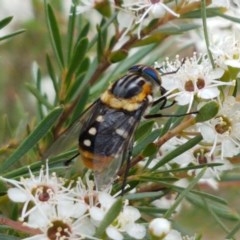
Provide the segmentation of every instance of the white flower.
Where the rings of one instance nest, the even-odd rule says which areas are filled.
[[[218,190],[219,189],[219,185],[217,180],[213,178],[203,179],[203,178],[199,180],[199,184],[204,186],[208,186],[214,190]]]
[[[58,202],[62,202],[69,201],[68,194],[70,190],[70,185],[64,188],[65,180],[57,177],[55,173],[50,174],[49,172],[48,163],[46,163],[46,168],[42,167],[39,172],[39,174],[35,176],[29,168],[29,172],[30,178],[21,178],[20,181],[5,178],[1,177],[2,180],[16,187],[8,189],[8,195],[10,199],[14,202],[19,202],[24,204],[22,212],[20,219],[22,221],[36,208],[36,204],[40,205],[44,205],[53,204]],[[28,207],[33,203],[32,209]]]
[[[140,0],[136,1],[132,0],[125,0],[123,4],[122,3],[122,7],[128,10],[130,10],[136,13],[137,14],[136,23],[137,24],[139,24],[138,31],[138,36],[140,39],[140,33],[142,26],[143,23],[145,19],[150,18],[150,19],[159,18],[163,17],[166,12],[168,12],[176,17],[179,17],[179,14],[175,13],[172,9],[165,4],[164,5],[163,0]]]
[[[212,2],[209,7],[220,7],[229,8],[230,7],[229,0],[212,0]]]
[[[107,235],[112,239],[117,240],[124,239],[122,233],[126,232],[131,238],[136,239],[143,239],[146,234],[146,231],[144,226],[140,224],[136,223],[135,223],[141,216],[140,212],[135,208],[134,207],[125,205],[122,211],[119,215],[115,220],[114,223],[109,226],[106,231]]]
[[[187,236],[182,237],[181,233],[176,230],[171,228],[171,222],[164,218],[154,218],[149,224],[149,230],[148,228],[150,235],[154,238],[152,239],[167,240],[181,240],[186,239],[184,240],[190,239],[194,240],[195,238],[196,237],[191,237],[191,238]]]
[[[104,218],[116,200],[116,197],[112,196],[107,192],[102,192],[94,190],[94,183],[89,178],[89,172],[85,176],[86,184],[79,178],[76,185],[73,188],[73,183],[68,185],[68,188],[64,187],[65,181],[59,178],[54,174],[50,175],[48,165],[46,162],[46,169],[41,168],[39,175],[35,176],[29,168],[30,178],[23,178],[19,181],[8,179],[1,177],[2,180],[15,186],[15,188],[10,188],[8,193],[11,200],[24,203],[21,215],[21,219],[27,227],[36,228],[42,233],[25,239],[26,240],[43,240],[54,239],[58,240],[63,239],[75,240],[86,239],[99,239],[94,236],[96,229]],[[145,227],[135,222],[141,217],[139,210],[133,207],[128,205],[128,201],[126,200],[122,210],[116,218],[106,230],[106,234],[113,240],[124,239],[125,234],[134,239],[143,239],[146,233]]]
[[[155,200],[151,202],[151,206],[152,205],[160,209],[164,209],[167,210],[172,207],[175,202],[177,197],[177,193],[169,192],[171,193],[166,194],[158,199]],[[188,185],[189,184],[187,180],[185,179],[180,179],[174,183],[174,185],[179,187],[186,188]],[[174,214],[175,214],[179,213],[182,207],[182,206],[181,202],[176,208],[175,206]]]
[[[86,183],[84,184],[81,178],[78,178],[76,185],[73,190],[72,193],[78,201],[80,203],[88,210],[95,206],[99,204],[99,195],[98,197],[99,192],[95,190],[94,189],[94,182],[91,180],[89,178],[90,171],[85,174],[85,179]]]
[[[163,158],[168,154],[185,143],[186,143],[186,138],[174,137],[170,139],[161,146],[161,149],[155,158],[151,159],[151,161],[149,164],[149,160],[146,160],[142,161],[139,163],[138,164],[144,167],[146,167],[150,169],[155,167],[161,160]],[[179,167],[185,167],[191,163],[193,162],[192,154],[187,151],[177,156],[168,163],[164,165],[163,169],[169,169],[169,165],[175,163],[179,165]]]
[[[163,153],[163,157],[177,148],[181,146],[185,143],[186,143],[187,139],[178,137],[174,137],[169,140],[161,146],[161,152]],[[192,154],[188,151],[185,152],[177,156],[174,159],[173,158],[169,164],[174,164],[174,163],[178,164],[180,168],[188,166],[190,163],[194,163],[193,162]],[[160,160],[157,161],[161,161],[161,158]]]
[[[97,227],[103,219],[105,215],[110,208],[116,200],[116,199],[109,194],[105,192],[98,192],[98,193],[97,197],[96,195],[97,203],[96,205],[91,207],[89,211],[92,221],[94,222]]]
[[[210,151],[212,150],[210,146],[206,146],[196,145],[187,151],[173,159],[169,164],[170,168],[172,163],[176,163],[180,166],[178,167],[181,168],[189,166],[200,166],[206,164],[218,164],[220,165],[213,166],[209,166],[204,173],[200,181],[208,181],[208,184],[211,184],[212,187],[216,189],[217,187],[217,182],[214,180],[215,178],[220,179],[220,176],[222,172],[227,170],[232,169],[232,164],[226,159],[221,157],[219,147],[214,149],[214,151]],[[187,174],[190,176],[194,176],[198,174],[202,169],[203,168],[199,168],[197,169],[193,169],[188,171]],[[171,199],[166,198],[170,202]],[[160,201],[163,201],[161,197]],[[155,200],[158,201],[160,200]]]
[[[77,198],[80,202],[84,202],[87,206],[90,219],[94,226],[98,227],[101,222],[104,218],[106,214],[115,202],[116,198],[112,196],[107,192],[101,192],[93,190],[94,185],[92,181],[88,180],[87,176],[87,189],[84,185],[80,178],[74,192]],[[144,226],[135,222],[141,217],[140,213],[135,207],[129,206],[127,201],[125,201],[125,205],[119,215],[110,226],[106,229],[106,233],[110,239],[117,240],[124,239],[122,234],[127,234],[131,237],[135,239],[141,239],[145,236],[146,232]]]
[[[225,70],[230,66],[236,68],[240,68],[240,41],[236,40],[234,36],[232,35],[230,36],[218,38],[218,41],[215,42],[210,45],[210,49],[217,65]]]
[[[30,240],[67,239],[75,240],[86,239],[98,239],[94,237],[96,226],[91,222],[86,204],[83,203],[80,196],[76,197],[75,189],[71,188],[73,184],[69,184],[67,188],[63,186],[67,183],[62,179],[57,177],[56,174],[49,174],[48,162],[46,162],[45,170],[42,166],[38,175],[34,175],[30,169],[29,170],[30,178],[23,178],[19,181],[2,178],[1,179],[15,186],[15,188],[10,188],[8,194],[10,199],[16,202],[24,202],[21,215],[21,219],[28,227],[40,229],[41,233],[25,239],[26,240]]]
[[[210,155],[211,155],[217,146],[220,146],[221,152],[221,158],[232,157],[240,153],[240,103],[236,101],[234,97],[228,97],[224,102],[222,107],[214,118],[206,122],[197,124],[202,135],[204,140],[208,143],[212,143],[212,149]]]
[[[196,54],[191,58],[185,59],[184,63],[177,58],[175,63],[171,63],[167,60],[165,65],[166,66],[166,74],[162,78],[162,87],[168,90],[168,98],[174,98],[179,105],[188,105],[188,112],[189,112],[193,103],[195,97],[206,100],[217,98],[219,96],[220,92],[218,88],[220,86],[231,85],[231,86],[235,84],[235,81],[229,82],[223,82],[219,80],[224,73],[223,69],[217,68],[213,69],[208,59],[203,57],[197,58]]]
[[[81,0],[79,4],[78,6],[77,4],[76,10],[76,14],[81,14],[89,11],[93,9],[94,9],[96,0]]]
[[[113,2],[114,1],[108,0],[80,0],[77,6],[76,7],[76,14],[80,14],[85,16],[87,20],[91,25],[95,27],[97,25],[98,25],[100,21],[101,23],[102,15],[104,15],[106,8],[110,7],[111,9]]]
[[[80,0],[80,1],[76,8],[76,13],[79,14],[85,13],[89,11],[98,7],[98,5],[100,5],[105,6],[103,5],[110,3],[110,4],[114,1],[98,0]]]
[[[120,240],[124,239],[123,234],[128,234],[131,238],[136,239],[141,239],[145,236],[146,232],[145,227],[142,225],[135,222],[141,217],[139,210],[131,206],[128,206],[128,202],[126,200],[123,209],[118,216],[111,225],[107,227],[106,232],[106,233],[110,239],[116,240]],[[116,200],[115,198],[111,196],[107,193],[99,192],[98,199],[99,204],[95,206],[91,207],[89,211],[92,222],[97,226],[98,226],[103,219],[110,208]]]
[[[169,233],[167,235],[163,240],[183,240],[182,236],[181,236],[180,232],[176,231],[178,230],[171,229]]]
[[[210,147],[205,147],[197,145],[197,146],[190,150],[193,159],[193,163],[197,165],[208,164],[221,164],[219,165],[213,166],[209,166],[204,173],[204,174],[200,180],[200,182],[204,182],[211,186],[212,188],[217,189],[217,182],[213,179],[220,179],[220,176],[223,171],[227,170],[232,169],[232,165],[227,159],[221,158],[219,148],[215,148],[213,152]],[[189,175],[196,175],[201,171],[201,167],[200,169],[195,169],[187,171]]]
[[[85,239],[86,237],[89,239],[98,239],[93,236],[95,232],[95,226],[91,222],[89,218],[86,214],[78,217],[78,218],[73,217],[75,216],[74,211],[78,211],[78,208],[73,208],[73,205],[65,206],[65,210],[61,205],[50,205],[46,208],[40,205],[30,214],[28,222],[26,224],[31,227],[36,227],[40,229],[42,233],[28,238],[23,239],[26,240],[35,240],[39,239],[43,240],[54,239],[72,239],[70,240]]]
[[[122,6],[130,10],[134,11],[138,13],[139,11],[144,10],[141,14],[139,22],[140,21],[142,21],[149,13],[151,14],[153,18],[158,18],[163,16],[166,12],[166,11],[173,15],[177,17],[179,17],[179,14],[176,13],[170,8],[165,4],[164,5],[163,0],[140,0],[136,1],[130,0],[125,0]]]
[[[161,198],[154,200],[151,204],[156,207],[162,209],[169,209],[175,202],[176,198],[176,194],[172,193],[168,193],[170,194],[166,194],[166,195],[161,197]]]
[[[165,239],[166,235],[170,232],[171,228],[171,224],[167,219],[163,218],[154,218],[149,224],[149,229],[150,235],[152,235],[154,237],[158,237],[160,239]]]
[[[131,12],[130,11],[126,11],[123,9],[122,9],[118,12],[117,17],[117,18],[119,29],[120,31],[124,30],[119,41],[122,42],[124,42],[121,40],[123,40],[129,31],[130,31],[134,24],[135,19],[136,21],[136,16]],[[119,42],[118,45],[120,45]]]
[[[171,228],[171,222],[164,218],[154,218],[149,224],[149,230],[148,228],[150,235],[154,238],[152,239],[167,240],[181,240],[186,239],[184,240],[190,239],[194,240],[195,238],[196,237],[191,237],[191,238],[187,236],[182,237],[181,233]]]
[[[118,229],[112,226],[108,226],[110,227],[107,227],[106,232],[107,236],[111,239],[118,240],[123,240],[124,238],[122,234],[118,231]]]

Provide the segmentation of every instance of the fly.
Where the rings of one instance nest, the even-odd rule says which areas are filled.
[[[159,92],[163,95],[166,91],[161,86],[161,78],[156,69],[145,65],[135,65],[130,68],[127,74],[121,77],[108,87],[108,88],[84,113],[77,125],[79,148],[79,154],[85,166],[89,169],[93,170],[96,186],[98,190],[102,190],[108,187],[115,179],[118,171],[126,157],[129,149],[132,144],[134,132],[145,113],[148,107],[157,103],[162,102],[161,109],[166,105],[166,97],[162,96],[154,102],[153,99],[155,92]]]

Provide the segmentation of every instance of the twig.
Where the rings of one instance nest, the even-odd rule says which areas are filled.
[[[0,217],[0,225],[5,225],[12,228],[12,229],[26,233],[32,235],[40,234],[42,232],[39,229],[31,228],[27,226],[24,225],[24,223],[17,221],[12,220],[4,217]]]

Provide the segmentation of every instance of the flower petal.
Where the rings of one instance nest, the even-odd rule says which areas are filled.
[[[144,226],[140,224],[132,223],[134,224],[128,224],[126,227],[126,231],[128,235],[135,239],[142,239],[144,238],[146,234],[146,230]]]
[[[107,226],[106,232],[109,238],[115,240],[123,240],[123,236],[122,235],[115,227],[111,226],[109,226],[108,228]]]
[[[171,224],[167,219],[163,218],[154,218],[149,224],[149,230],[152,235],[156,237],[163,237],[167,235],[170,232],[171,228]]]
[[[199,95],[197,96],[203,99],[212,99],[216,97],[220,94],[220,92],[217,87],[213,87],[211,88],[206,88],[199,91],[197,95]]]
[[[8,189],[8,197],[12,200],[10,201],[17,202],[22,202],[22,203],[27,201],[28,199],[28,198],[24,191],[21,190],[17,188],[12,188]]]

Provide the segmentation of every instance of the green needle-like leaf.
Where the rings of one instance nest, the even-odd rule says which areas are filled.
[[[5,171],[15,163],[31,149],[35,146],[35,145],[42,137],[46,135],[49,130],[53,125],[60,115],[62,114],[63,110],[62,108],[58,107],[53,110],[46,118],[42,120],[39,124],[25,140],[19,146],[8,159],[5,160],[1,165],[0,171],[3,172]]]
[[[184,189],[179,195],[174,203],[168,210],[165,215],[166,218],[169,218],[175,210],[178,205],[179,205],[183,198],[187,196],[189,192],[198,182],[204,174],[206,170],[207,169],[202,169],[200,173],[191,181],[187,188]]]
[[[199,111],[196,117],[196,122],[203,122],[209,120],[213,118],[217,115],[219,108],[219,107],[218,103],[217,103],[213,101],[212,101],[208,103],[203,106]]]
[[[122,198],[118,198],[108,211],[104,218],[100,224],[96,232],[95,236],[98,237],[102,237],[106,229],[116,218],[119,214],[122,208]]]
[[[149,134],[146,138],[142,140],[134,147],[133,151],[133,155],[137,155],[141,153],[145,148],[148,144],[152,143],[158,136],[159,138],[160,132],[161,134],[161,129],[157,129],[155,130]]]
[[[23,29],[21,30],[19,30],[15,32],[8,34],[2,37],[0,37],[0,41],[5,40],[12,37],[16,35],[18,35],[26,31]]]
[[[197,136],[191,139],[190,140],[171,152],[161,159],[161,161],[152,168],[152,172],[153,171],[157,170],[160,166],[162,166],[167,163],[175,157],[178,156],[183,153],[190,149],[197,144],[202,140],[202,136],[200,135]]]
[[[47,54],[46,59],[46,61],[48,72],[53,84],[54,90],[56,94],[56,98],[55,101],[57,102],[59,96],[58,95],[59,90],[60,86],[59,86],[60,84],[58,83],[58,79],[57,79],[55,71],[53,65],[49,56]]]
[[[31,84],[27,83],[26,85],[28,89],[37,99],[41,104],[45,106],[49,109],[52,109],[53,107],[44,96],[42,96],[38,89],[34,86]]]
[[[10,16],[5,18],[1,20],[0,21],[0,29],[4,28],[4,27],[10,23],[13,18],[14,17]]]
[[[64,59],[63,55],[61,39],[59,29],[57,23],[56,18],[53,11],[51,6],[50,5],[45,3],[46,10],[47,16],[47,23],[50,35],[52,45],[57,58],[59,64],[62,69],[64,66]]]
[[[74,50],[74,53],[70,62],[70,63],[66,79],[68,85],[69,85],[72,79],[72,77],[78,67],[84,59],[84,57],[88,47],[88,39],[86,38],[84,38],[79,41]]]

